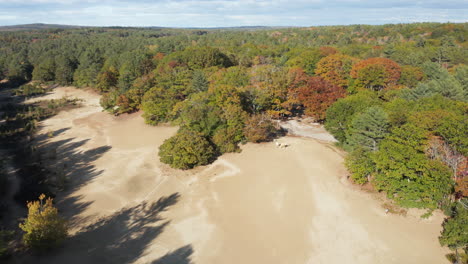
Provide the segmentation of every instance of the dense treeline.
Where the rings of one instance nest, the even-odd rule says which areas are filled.
[[[468,188],[467,162],[468,142],[468,24],[415,23],[411,24],[373,26],[357,25],[283,29],[241,30],[196,30],[113,28],[88,28],[0,33],[0,77],[16,83],[35,81],[94,88],[102,94],[101,105],[111,113],[120,114],[143,110],[145,121],[152,126],[169,121],[181,127],[176,135],[164,142],[160,149],[160,160],[176,168],[187,169],[210,163],[222,153],[239,151],[239,143],[267,141],[281,133],[274,120],[305,115],[323,123],[349,154],[346,160],[353,181],[359,184],[370,183],[402,206],[445,210],[450,217],[444,225],[457,231],[444,231],[440,242],[453,248],[466,249],[467,227],[466,211]]]

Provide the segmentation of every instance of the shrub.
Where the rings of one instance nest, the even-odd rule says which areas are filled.
[[[264,114],[257,114],[259,115],[254,115],[247,120],[245,126],[244,130],[244,134],[248,141],[256,143],[268,141],[272,139],[275,135],[276,130],[274,125],[271,119],[268,115]]]

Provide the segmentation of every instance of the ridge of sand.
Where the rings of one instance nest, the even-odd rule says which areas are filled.
[[[385,214],[380,202],[370,194],[359,191],[347,184],[342,155],[329,146],[311,138],[284,137],[278,140],[291,146],[283,149],[276,148],[274,143],[242,145],[242,153],[227,153],[211,165],[188,171],[174,170],[159,162],[157,155],[158,146],[176,132],[177,128],[164,126],[156,127],[145,125],[140,113],[116,117],[100,111],[98,95],[70,87],[60,87],[41,99],[58,98],[67,95],[83,99],[83,107],[63,112],[42,122],[36,141],[42,149],[56,153],[57,157],[46,162],[50,167],[63,172],[68,178],[68,189],[57,196],[59,210],[71,219],[72,227],[71,237],[60,250],[48,256],[23,258],[19,263],[197,263],[360,263],[447,263],[444,256],[447,250],[439,246],[437,238],[440,232],[443,215],[439,212],[424,220],[416,217]],[[50,131],[54,132],[53,138],[43,138]]]

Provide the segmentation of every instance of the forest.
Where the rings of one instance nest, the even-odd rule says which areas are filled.
[[[165,141],[159,149],[159,159],[174,168],[186,170],[211,163],[224,153],[241,151],[240,145],[249,142],[257,143],[270,141],[284,134],[276,121],[296,117],[310,117],[323,125],[338,141],[337,146],[347,152],[346,163],[352,182],[358,185],[367,185],[379,192],[383,192],[401,207],[426,209],[428,217],[435,209],[441,209],[447,215],[440,238],[440,244],[454,250],[468,261],[468,86],[468,23],[413,23],[415,24],[332,26],[298,28],[210,29],[123,28],[117,27],[26,30],[0,32],[0,77],[2,88],[17,87],[18,96],[43,93],[43,86],[58,84],[65,86],[90,87],[102,95],[100,105],[111,114],[118,115],[142,111],[146,123],[150,125],[169,124],[179,126],[177,134]],[[74,102],[54,102],[58,105],[47,110],[15,109],[17,115],[37,111],[36,119],[53,114],[51,110]],[[0,122],[2,144],[14,139],[13,122]],[[8,185],[3,173],[0,177],[1,187]],[[42,190],[37,189],[29,197],[38,197]],[[0,234],[0,256],[2,252],[2,234]],[[30,125],[26,130],[33,132],[35,128]],[[19,122],[20,127],[31,123]]]

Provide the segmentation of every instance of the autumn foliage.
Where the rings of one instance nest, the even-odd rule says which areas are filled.
[[[338,50],[336,48],[327,46],[324,46],[319,48],[321,55],[325,57],[326,56],[332,55],[338,53]]]
[[[336,85],[340,87],[347,87],[348,83],[348,77],[351,70],[353,64],[357,62],[357,59],[350,56],[337,53],[326,57],[320,60],[317,64],[315,71],[316,74],[320,76],[324,79],[332,84]]]
[[[20,223],[20,228],[25,232],[23,239],[24,243],[29,247],[41,250],[52,248],[60,244],[67,236],[67,222],[59,216],[58,211],[53,205],[53,200],[50,198],[46,198],[44,194],[39,197],[39,201],[35,201],[27,203],[28,211],[28,216],[24,223]]]
[[[370,59],[363,60],[353,65],[353,66],[350,72],[351,77],[356,80],[354,84],[358,88],[366,88],[374,90],[380,90],[392,86],[396,85],[401,75],[401,67],[397,63],[392,60],[385,58],[368,58]]]
[[[304,113],[307,115],[312,116],[317,120],[323,121],[326,116],[326,111],[337,99],[345,97],[346,91],[342,88],[327,81],[323,78],[319,76],[310,77],[303,72],[297,72],[295,75],[295,79],[292,84],[293,89],[290,89],[290,92],[294,92],[298,102],[304,107]]]
[[[268,141],[275,136],[276,129],[271,119],[268,115],[264,114],[257,114],[259,115],[254,115],[247,119],[245,123],[244,131],[244,135],[248,141],[256,143]]]

